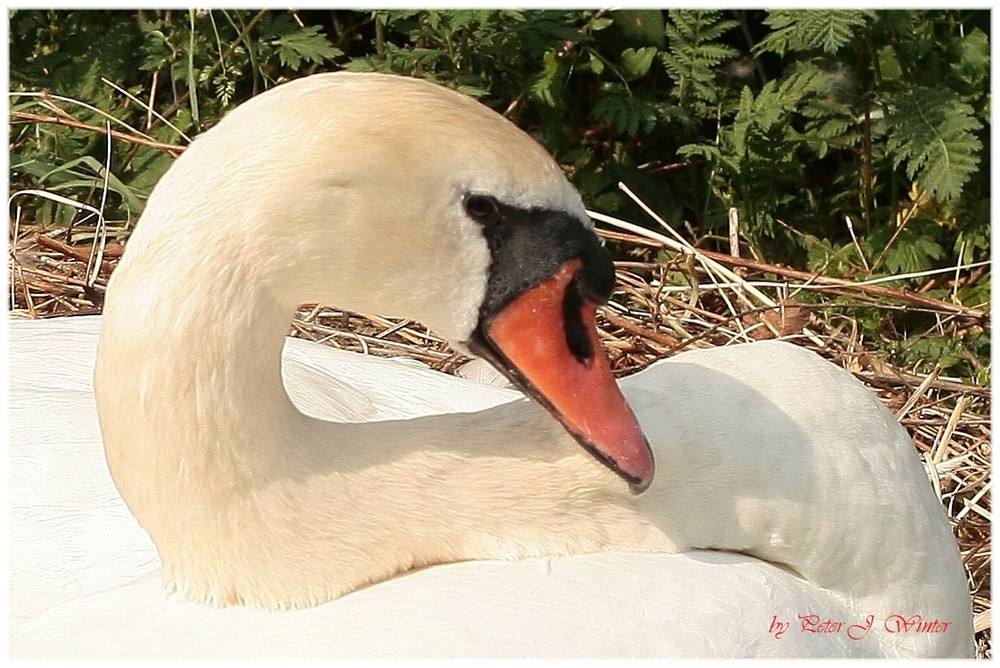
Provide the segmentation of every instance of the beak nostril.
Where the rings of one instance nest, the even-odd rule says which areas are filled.
[[[583,284],[579,272],[566,288],[563,303],[563,319],[566,339],[569,350],[580,363],[589,368],[594,358],[594,346],[583,317],[583,308],[594,308],[585,297]]]
[[[610,253],[603,245],[596,244],[592,247],[587,249],[582,256],[584,264],[583,268],[576,278],[581,292],[587,300],[600,304],[607,303],[613,291],[615,280],[614,262]]]

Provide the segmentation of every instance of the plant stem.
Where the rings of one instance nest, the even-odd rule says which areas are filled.
[[[376,54],[379,58],[384,59],[386,55],[385,50],[385,27],[382,18],[376,13],[374,14],[375,36],[375,42]]]
[[[208,78],[212,77],[221,62],[230,56],[237,46],[246,39],[250,32],[263,18],[267,14],[268,9],[261,9],[245,27],[239,36],[235,39],[227,50],[217,62],[213,65],[208,74]],[[167,118],[188,100],[188,94],[183,94],[172,103],[162,115]]]

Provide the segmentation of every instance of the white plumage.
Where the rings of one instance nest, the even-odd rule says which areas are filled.
[[[578,199],[544,153],[516,130],[461,97],[420,82],[374,75],[321,75],[275,89],[242,107],[192,146],[159,185],[111,283],[97,366],[109,475],[90,384],[100,320],[11,321],[11,649],[14,656],[967,656],[973,651],[969,601],[957,546],[907,435],[858,381],[801,348],[770,342],[682,354],[621,382],[656,454],[658,476],[647,493],[633,498],[621,480],[592,459],[547,414],[509,390],[282,338],[293,304],[314,300],[415,317],[461,342],[474,323],[488,261],[484,244],[459,216],[456,192],[485,191],[518,205],[555,207],[583,215]],[[948,623],[944,632],[888,632],[885,621],[894,615]],[[169,587],[196,601],[274,608],[317,606],[281,612],[183,602],[167,596],[160,585],[160,557]],[[844,622],[843,632],[816,634],[800,630],[799,614]],[[845,630],[872,615],[871,629],[856,641]],[[264,135],[278,117],[284,131]],[[778,639],[773,624],[792,622]]]

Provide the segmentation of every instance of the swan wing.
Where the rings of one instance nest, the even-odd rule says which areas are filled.
[[[522,397],[521,393],[485,382],[476,382],[434,371],[416,361],[407,359],[388,359],[348,352],[294,338],[287,338],[283,353],[283,378],[289,395],[300,410],[317,418],[338,421],[367,421],[411,418],[434,414],[477,411]],[[351,378],[351,384],[344,383],[343,378]]]
[[[598,554],[508,562],[467,562],[433,567],[369,587],[315,608],[274,613],[241,608],[214,609],[166,599],[155,575],[47,610],[21,626],[11,637],[11,652],[16,657],[464,657],[875,656],[879,649],[873,639],[850,640],[846,627],[857,622],[833,596],[776,567],[745,556],[716,552],[694,552],[685,554]],[[796,614],[818,609],[845,623],[839,632],[818,634],[802,630]],[[780,635],[774,621],[792,622]]]
[[[155,546],[121,499],[107,469],[93,395],[92,378],[101,317],[86,316],[51,320],[12,319],[9,324],[10,396],[10,623],[12,628],[46,609],[124,585],[159,568]],[[285,382],[294,401],[303,410],[319,418],[360,421],[415,417],[426,414],[480,409],[520,397],[519,393],[442,374],[420,366],[340,351],[298,339],[287,339],[284,355]],[[352,386],[336,378],[353,378]]]

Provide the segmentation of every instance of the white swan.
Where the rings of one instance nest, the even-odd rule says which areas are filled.
[[[544,151],[499,116],[459,95],[421,81],[379,75],[333,74],[304,78],[255,97],[193,143],[158,184],[109,287],[96,362],[60,353],[95,338],[96,319],[11,323],[11,644],[13,656],[452,656],[971,656],[971,608],[958,551],[909,439],[892,417],[858,381],[807,351],[778,342],[682,354],[621,382],[655,453],[657,476],[646,492],[654,466],[627,405],[620,401],[595,343],[593,304],[610,290],[609,267],[576,194]],[[512,392],[283,338],[294,305],[309,300],[416,318],[490,356],[566,425]],[[118,498],[101,455],[88,375],[96,363],[96,394],[110,472],[129,509]],[[828,623],[823,634],[810,632],[811,614]],[[176,599],[246,607],[212,608]]]

